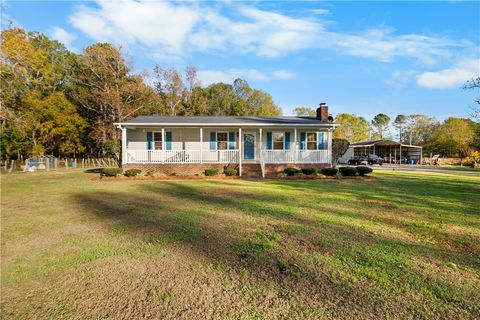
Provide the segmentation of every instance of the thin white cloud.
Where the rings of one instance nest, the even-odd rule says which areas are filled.
[[[51,38],[58,41],[62,43],[70,50],[76,52],[77,50],[72,44],[76,37],[76,36],[70,33],[64,29],[59,27],[54,27],[50,33]]]
[[[296,73],[285,70],[276,70],[271,73],[271,75],[275,78],[284,80],[289,79],[296,77]]]
[[[295,76],[295,74],[291,72],[284,70],[277,70],[270,72],[263,72],[256,69],[230,69],[226,70],[199,70],[197,76],[201,80],[202,84],[207,85],[214,83],[220,82],[227,83],[232,83],[235,79],[239,78],[244,79],[248,81],[259,82],[264,82],[273,80],[277,79],[282,80],[289,79]]]
[[[169,60],[179,59],[197,52],[251,54],[273,58],[306,49],[320,49],[334,51],[341,54],[374,59],[380,61],[389,62],[398,57],[414,59],[418,64],[430,66],[438,62],[451,58],[453,48],[472,48],[474,44],[463,40],[456,40],[440,36],[428,36],[416,34],[396,34],[395,30],[388,28],[376,28],[355,33],[337,32],[327,30],[331,21],[321,19],[320,15],[328,12],[323,9],[315,9],[306,16],[292,17],[279,13],[259,9],[251,4],[216,4],[180,2],[162,2],[123,0],[125,1],[97,1],[99,7],[80,5],[69,20],[72,25],[97,41],[106,41],[125,46],[136,45],[154,57]],[[227,10],[232,13],[227,16],[223,12]]]
[[[126,1],[98,1],[99,8],[92,8],[82,5],[69,19],[72,25],[97,41],[122,42],[126,44],[136,43],[151,48],[157,48],[173,54],[181,54],[185,43],[194,26],[199,19],[201,13],[193,7],[177,6],[167,2],[137,1],[128,0]]]
[[[432,89],[440,89],[457,88],[471,78],[480,76],[480,59],[466,59],[458,62],[454,67],[433,72],[426,72],[417,76],[416,80],[418,85],[421,87]]]
[[[390,78],[385,81],[387,84],[393,87],[397,88],[401,88],[405,86],[411,79],[416,73],[416,71],[414,70],[394,70]]]
[[[311,12],[318,15],[326,15],[330,14],[330,10],[326,9],[322,9],[318,8],[320,9],[312,9]]]

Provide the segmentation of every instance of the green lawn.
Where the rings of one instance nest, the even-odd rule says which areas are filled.
[[[324,318],[363,319],[478,319],[480,315],[480,177],[455,173],[377,172],[371,180],[256,181],[236,180],[147,181],[133,180],[106,181],[92,180],[93,174],[71,171],[67,173],[10,174],[2,177],[1,245],[2,249],[1,298],[3,319],[155,318],[160,319],[320,319]]]
[[[456,170],[469,171],[473,171],[480,172],[480,168],[473,168],[468,166],[452,165],[442,165],[440,166],[428,166],[431,168],[438,168],[450,170]]]

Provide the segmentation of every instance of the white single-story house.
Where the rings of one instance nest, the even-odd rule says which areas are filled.
[[[416,164],[422,164],[422,147],[420,146],[410,145],[401,143],[391,140],[377,139],[379,140],[370,140],[352,143],[346,153],[339,160],[340,163],[348,163],[348,160],[355,156],[367,156],[373,154],[377,155],[383,158],[386,163],[392,163],[396,164],[405,163],[412,161]]]
[[[152,171],[161,172],[169,175],[174,174],[192,175],[200,173],[209,168],[215,168],[221,171],[228,167],[236,168],[240,176],[259,176],[263,177],[277,173],[290,166],[300,168],[308,166],[323,167],[331,165],[332,130],[337,126],[328,115],[328,106],[322,103],[317,110],[317,117],[288,116],[284,117],[238,116],[140,116],[131,120],[115,124],[122,132],[122,165],[124,169],[137,168],[143,171]]]

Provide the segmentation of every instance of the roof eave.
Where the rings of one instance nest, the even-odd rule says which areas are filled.
[[[339,126],[339,124],[333,123],[304,124],[290,123],[275,124],[269,123],[159,123],[139,123],[123,122],[114,123],[115,126],[145,126],[156,127],[160,126],[179,127],[183,126],[194,127],[203,126],[210,127],[233,126],[239,127],[242,126],[276,126],[280,127],[285,126],[297,126],[316,127],[321,126],[330,127],[334,127],[334,128]]]

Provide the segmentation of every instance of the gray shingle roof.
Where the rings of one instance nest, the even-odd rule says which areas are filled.
[[[138,117],[119,124],[128,125],[133,125],[137,124],[148,125],[187,125],[185,126],[194,125],[271,125],[305,125],[309,126],[316,125],[334,125],[336,124],[326,121],[320,121],[313,117],[290,116],[274,117],[239,116],[194,116],[190,117],[186,116],[138,116]]]

